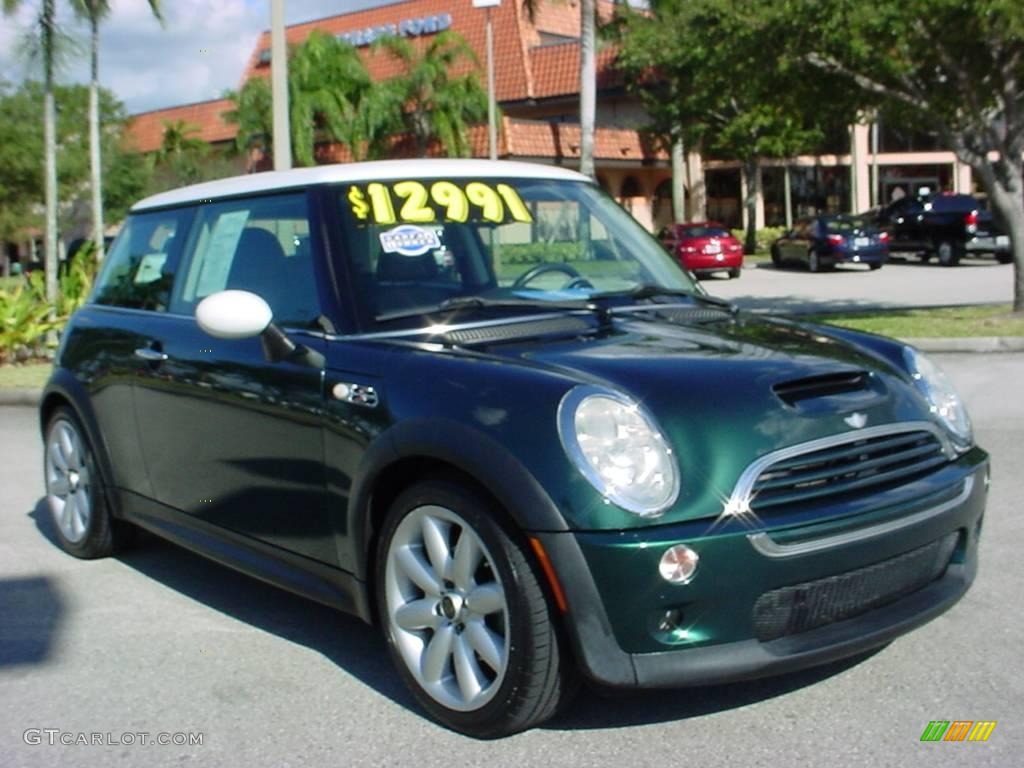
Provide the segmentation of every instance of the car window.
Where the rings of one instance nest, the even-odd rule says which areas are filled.
[[[692,238],[701,237],[726,237],[730,235],[729,231],[721,227],[709,226],[695,226],[683,228],[683,236]]]
[[[854,230],[863,230],[872,226],[870,222],[867,218],[858,216],[845,216],[824,220],[825,225],[828,232],[836,233],[853,231]]]
[[[99,304],[155,311],[167,311],[173,283],[189,222],[193,213],[192,209],[174,209],[158,212],[133,214],[128,218],[106,257],[97,280],[92,300]]]
[[[185,268],[172,304],[175,312],[192,315],[197,303],[209,294],[228,289],[246,290],[259,295],[270,305],[276,323],[283,326],[310,327],[320,315],[320,310],[309,239],[310,231],[305,194],[295,193],[205,205],[198,209],[186,251]]]
[[[973,210],[979,210],[980,206],[978,202],[972,197],[968,195],[941,195],[933,197],[929,200],[928,204],[931,210],[938,212],[969,212]]]

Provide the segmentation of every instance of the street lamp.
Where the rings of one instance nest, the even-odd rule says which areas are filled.
[[[500,6],[501,0],[473,0],[473,8],[486,8],[486,43],[488,94],[488,133],[489,157],[492,161],[497,159],[497,132],[493,37],[493,30],[491,8]]]

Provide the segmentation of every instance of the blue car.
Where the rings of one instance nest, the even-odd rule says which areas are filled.
[[[850,215],[823,215],[798,220],[793,227],[774,243],[771,248],[772,263],[778,268],[788,264],[804,264],[813,273],[834,267],[838,263],[860,263],[868,265],[872,271],[882,267],[888,257],[888,235],[880,230],[865,217]]]

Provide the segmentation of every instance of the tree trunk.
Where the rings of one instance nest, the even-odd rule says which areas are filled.
[[[753,254],[756,250],[757,243],[756,239],[757,225],[757,199],[759,192],[759,162],[757,156],[751,156],[743,162],[746,179],[746,192],[744,202],[746,213],[746,222],[744,248],[745,254]]]
[[[1004,228],[1010,239],[1014,268],[1014,289],[1013,310],[1016,314],[1024,312],[1024,158],[1005,155],[995,161],[972,164],[972,168],[979,176],[991,202],[992,210],[997,222]]]
[[[55,0],[44,0],[42,19],[42,42],[44,62],[44,116],[45,194],[45,227],[44,260],[46,294],[48,301],[56,302],[58,288],[57,275],[58,262],[57,253],[57,179],[56,156],[56,114],[54,96],[55,16]]]
[[[580,0],[581,24],[580,65],[580,172],[593,178],[595,174],[593,154],[596,113],[596,0]]]
[[[672,200],[673,222],[678,223],[686,221],[685,202],[685,182],[686,178],[684,142],[677,135],[673,140],[671,151],[672,175]]]
[[[104,254],[104,234],[100,137],[98,57],[99,39],[99,19],[95,14],[91,20],[91,77],[89,106],[90,150],[90,162],[92,193],[93,236],[95,247],[95,260],[102,261]]]

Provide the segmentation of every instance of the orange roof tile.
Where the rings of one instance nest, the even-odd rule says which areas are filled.
[[[199,128],[197,137],[209,143],[233,141],[236,135],[236,126],[225,121],[223,115],[234,108],[233,102],[223,99],[218,99],[145,112],[130,117],[125,139],[130,147],[141,152],[151,152],[157,150],[161,145],[164,133],[164,123],[182,120]]]

